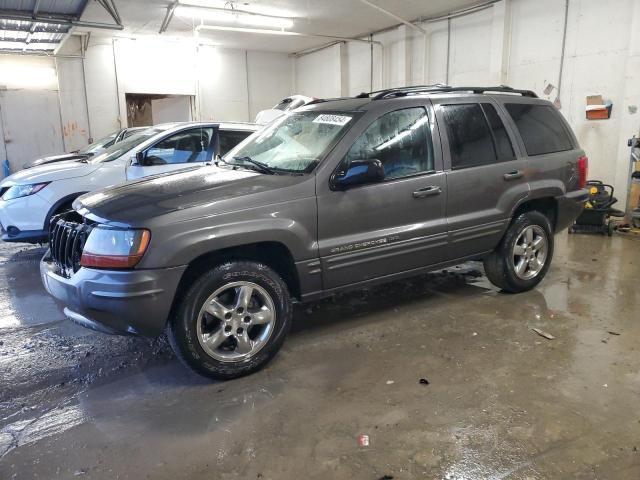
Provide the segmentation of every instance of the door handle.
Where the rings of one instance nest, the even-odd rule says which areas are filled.
[[[440,194],[442,190],[440,186],[429,186],[417,190],[412,193],[414,194],[412,194],[414,198],[423,198]]]
[[[515,170],[515,171],[510,172],[503,175],[504,180],[507,181],[519,179],[523,177],[524,176],[524,172],[519,170]]]

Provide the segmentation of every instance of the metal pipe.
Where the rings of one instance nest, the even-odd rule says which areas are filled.
[[[447,18],[447,45],[446,68],[446,75],[445,84],[449,85],[450,67],[450,61],[451,39],[451,18]]]
[[[265,17],[277,19],[288,20],[293,20],[293,18],[260,13],[250,11],[236,8],[227,8],[215,7],[203,5],[197,5],[181,3],[177,0],[176,0],[176,4],[182,8],[191,8],[201,10],[205,10],[218,11],[228,13],[234,13],[261,17]]]
[[[564,22],[562,42],[561,51],[559,72],[558,81],[557,94],[557,98],[560,103],[560,98],[562,83],[562,79],[564,63],[566,43],[568,20],[569,0],[565,0],[565,9]]]
[[[93,143],[93,141],[90,116],[88,104],[88,94],[86,80],[85,63],[85,59],[86,49],[88,46],[88,38],[87,43],[85,46],[85,39],[81,37],[81,54],[82,56],[81,61],[82,75],[83,85],[85,97],[85,104],[87,119],[87,123],[89,139],[89,143]],[[90,32],[87,34],[87,38],[90,36]]]
[[[424,29],[405,19],[377,5],[368,0],[359,0],[363,3],[381,12],[408,26],[413,29],[414,29],[424,34],[428,33]]]
[[[490,0],[475,6],[452,12],[448,14],[431,17],[420,17],[409,22],[410,24],[421,23],[430,23],[448,19],[451,18],[456,18],[468,15],[490,8],[494,4],[503,0]],[[396,24],[391,26],[352,37],[352,40],[359,38],[382,33],[396,29],[403,24]],[[292,55],[297,56],[307,54],[307,50],[301,50],[303,51],[293,53]],[[332,43],[313,48],[322,49],[332,45]],[[381,45],[380,41],[375,43],[377,43]]]

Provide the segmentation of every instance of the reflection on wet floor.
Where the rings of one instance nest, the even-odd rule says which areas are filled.
[[[0,245],[0,448],[0,478],[203,478],[322,478],[377,479],[382,477],[468,479],[503,478],[640,478],[640,420],[635,407],[640,393],[638,309],[639,242],[622,238],[559,235],[553,269],[538,289],[519,295],[503,295],[490,285],[475,262],[401,282],[347,293],[296,308],[293,331],[275,361],[256,375],[225,383],[212,383],[187,371],[174,359],[164,341],[106,336],[76,326],[63,319],[61,308],[42,291],[36,265],[42,249]],[[553,334],[551,341],[533,333],[532,327]],[[359,435],[369,436],[369,446],[359,446]]]

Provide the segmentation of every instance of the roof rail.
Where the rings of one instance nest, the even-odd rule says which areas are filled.
[[[459,92],[469,92],[478,94],[489,93],[501,93],[516,94],[525,97],[538,98],[536,94],[530,90],[519,90],[505,85],[484,87],[455,87],[443,84],[433,84],[435,85],[413,86],[393,88],[359,94],[356,98],[369,98],[376,100],[420,94]]]

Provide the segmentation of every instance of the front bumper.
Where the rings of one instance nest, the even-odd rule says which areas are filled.
[[[589,191],[585,189],[569,192],[564,195],[556,197],[557,204],[558,206],[555,230],[557,232],[567,228],[573,224],[575,220],[583,211],[585,203],[588,199],[589,195]]]
[[[40,273],[44,286],[49,293],[66,305],[65,314],[72,320],[86,327],[113,334],[156,336],[163,332],[178,285],[186,266],[158,269],[116,271],[81,268],[69,278],[59,275],[47,251],[40,264]]]
[[[47,215],[51,207],[49,203],[37,194],[6,201],[0,199],[0,223],[2,227],[1,237],[3,241],[14,242],[28,242],[32,243],[46,241],[47,231],[45,223]]]

